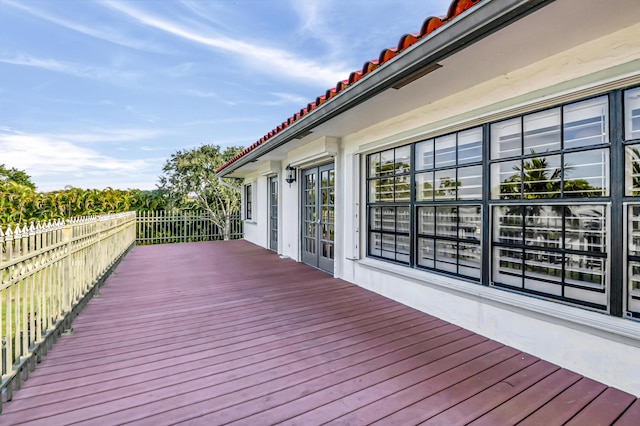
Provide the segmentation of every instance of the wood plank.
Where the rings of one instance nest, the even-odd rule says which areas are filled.
[[[335,424],[356,425],[370,424],[393,414],[404,410],[428,396],[435,394],[465,379],[481,372],[505,360],[516,356],[519,352],[511,348],[500,346],[498,348],[488,353],[479,356],[470,360],[460,359],[458,354],[451,357],[459,359],[449,364],[447,369],[440,371],[436,371],[437,374],[413,385],[409,386],[390,395],[385,396],[370,404],[362,407],[334,420]]]
[[[297,373],[299,380],[307,379],[313,366],[320,373],[325,374],[345,362],[345,355],[368,351],[368,357],[375,357],[377,345],[403,340],[409,345],[413,340],[413,335],[418,334],[429,328],[441,328],[432,324],[437,321],[429,321],[422,325],[399,330],[391,325],[378,324],[378,329],[351,338],[343,339],[338,347],[331,349],[323,345],[321,354],[313,356],[298,356],[294,362],[284,363],[280,358],[269,361],[251,365],[240,370],[236,369],[208,375],[201,370],[194,370],[195,376],[192,380],[183,380],[176,386],[168,386],[168,381],[163,374],[157,374],[154,389],[148,381],[133,389],[136,393],[127,396],[127,392],[119,389],[112,393],[111,399],[105,401],[105,394],[100,394],[90,399],[85,408],[75,409],[52,417],[51,410],[64,410],[65,407],[48,407],[48,419],[55,422],[68,423],[104,416],[105,421],[124,421],[115,419],[135,420],[136,416],[149,414],[136,408],[142,405],[153,407],[153,412],[161,412],[169,408],[166,399],[176,396],[180,403],[189,403],[208,400],[213,396],[222,395],[261,383],[267,384],[268,392],[274,388],[278,379],[283,385],[291,383],[291,375]],[[30,409],[29,415],[45,415]],[[331,363],[326,361],[339,357]],[[131,386],[126,389],[131,392]]]
[[[521,393],[495,408],[469,424],[476,426],[491,426],[503,424],[516,424],[547,403],[552,399],[582,378],[582,376],[565,369],[560,369],[536,383]]]
[[[355,342],[337,351],[331,351],[323,356],[304,359],[294,364],[285,364],[234,380],[227,380],[217,384],[206,378],[189,382],[189,389],[160,389],[153,399],[146,400],[147,395],[142,393],[124,401],[115,401],[116,406],[107,406],[103,409],[111,413],[100,418],[113,423],[142,419],[152,413],[161,413],[173,409],[189,406],[189,413],[193,412],[194,403],[202,402],[212,410],[234,405],[243,400],[249,400],[257,396],[268,395],[280,389],[356,365],[362,364],[368,360],[378,358],[382,354],[413,344],[417,335],[426,329],[419,326],[405,332],[396,332],[392,337],[388,334],[359,343]],[[140,399],[144,401],[149,412],[141,413],[135,408]],[[435,333],[442,333],[441,327],[437,327]],[[88,412],[94,412],[96,407],[92,407]]]
[[[426,374],[436,375],[438,371],[447,370],[452,365],[495,350],[499,344],[481,339],[478,335],[465,338],[421,353],[413,357],[399,361],[391,359],[394,363],[371,370],[355,377],[346,377],[342,375],[333,379],[332,374],[322,378],[322,386],[310,388],[308,382],[303,386],[286,389],[283,397],[279,398],[277,406],[271,403],[252,408],[257,414],[245,418],[249,407],[233,406],[233,415],[228,415],[229,409],[202,418],[217,422],[217,418],[225,423],[231,420],[240,419],[230,424],[246,425],[283,423],[298,424],[316,424],[338,416],[342,410],[359,408],[367,404],[367,398],[380,399],[380,393],[386,392],[395,387],[403,389]],[[450,356],[454,354],[458,357]]]
[[[529,425],[559,425],[564,424],[571,419],[606,389],[606,386],[593,380],[586,378],[582,378],[574,384],[551,400],[534,413],[523,420],[520,424],[524,426]]]
[[[416,325],[415,320],[410,317],[416,313],[408,312],[403,316],[389,319],[386,324],[379,324],[380,315],[367,327],[358,328],[347,336],[337,335],[340,339],[334,340],[333,344],[325,342],[316,342],[313,336],[305,336],[314,345],[289,353],[281,349],[267,358],[261,352],[252,357],[251,363],[234,357],[229,359],[212,356],[204,356],[201,363],[188,362],[173,369],[155,369],[145,374],[132,372],[129,377],[126,371],[120,372],[126,376],[119,380],[109,379],[110,375],[103,375],[102,381],[92,377],[66,392],[54,392],[49,401],[56,400],[56,396],[65,400],[73,397],[82,398],[82,403],[77,404],[72,408],[77,409],[133,397],[147,392],[152,389],[165,390],[173,394],[176,386],[187,385],[189,390],[197,390],[201,381],[203,390],[212,385],[225,386],[232,379],[236,380],[267,371],[275,375],[275,368],[279,366],[291,371],[296,367],[303,370],[314,365],[312,357],[323,357],[315,363],[323,361],[327,353],[332,354],[341,349],[353,350],[358,342],[364,345],[376,336],[385,336],[390,333],[398,334],[394,326],[399,323],[406,322]],[[69,409],[64,404],[59,404],[45,408],[48,416]],[[425,327],[428,325],[434,329],[441,328],[444,322],[425,321]],[[28,417],[34,417],[42,414],[25,404],[29,410]],[[413,327],[412,330],[419,332],[421,327]],[[32,396],[36,398],[42,397],[41,393]],[[38,386],[38,391],[45,386]],[[63,386],[64,382],[55,385]],[[252,354],[257,352],[252,348]]]
[[[640,422],[640,400],[636,400],[622,415],[614,424],[617,426],[637,426]]]
[[[640,407],[633,397],[592,381],[433,317],[417,311],[293,261],[280,259],[273,253],[242,241],[135,247],[101,289],[102,297],[92,301],[74,323],[76,334],[62,338],[10,403],[4,403],[1,424],[122,424],[156,425],[173,423],[204,424],[321,424],[325,423],[354,424],[427,421],[436,424],[514,424],[522,420],[531,424],[591,420],[640,425]]]
[[[419,423],[425,421],[465,400],[538,361],[535,357],[522,353],[517,353],[498,362],[494,365],[486,365],[487,368],[464,375],[459,375],[456,383],[447,383],[437,392],[383,419],[373,424],[405,424],[409,422]]]
[[[478,393],[470,398],[442,412],[424,423],[432,425],[441,424],[467,424],[518,394],[522,392],[559,369],[559,367],[550,363],[542,361],[539,361],[526,368]]]
[[[161,347],[161,354],[176,350],[175,356],[181,356],[193,352],[192,348],[196,347],[201,351],[210,348],[222,348],[228,343],[232,344],[247,341],[252,341],[264,348],[267,343],[264,339],[258,343],[254,340],[258,338],[306,335],[341,325],[349,326],[350,323],[365,318],[371,318],[375,316],[371,311],[375,310],[381,314],[401,313],[402,309],[386,300],[379,303],[368,303],[364,306],[352,305],[347,302],[338,309],[327,306],[325,310],[318,312],[311,311],[293,318],[275,322],[265,322],[257,326],[231,331],[222,330],[196,329],[192,335],[186,326],[177,337],[171,333],[164,337],[172,343],[167,344],[165,340],[160,340],[155,336],[149,345],[143,342],[139,344],[131,343],[127,346],[118,346],[110,350],[105,348],[101,356],[95,356],[85,359],[74,357],[53,363],[52,369],[43,369],[42,375],[52,375],[61,372],[73,371],[76,377],[81,376],[83,367],[92,371],[96,364],[116,363],[121,360],[131,367],[131,359],[152,352]],[[336,315],[343,316],[339,324],[333,322],[329,324],[328,318]],[[324,329],[317,329],[316,325],[324,325]],[[113,365],[113,369],[119,369],[122,365]],[[296,319],[295,325],[291,319]],[[136,341],[133,336],[130,341]],[[49,379],[54,382],[54,377]],[[146,332],[141,333],[146,336]]]
[[[612,388],[608,388],[597,397],[566,424],[568,426],[577,426],[587,424],[594,426],[598,426],[611,425],[617,419],[635,402],[636,398],[628,393]]]

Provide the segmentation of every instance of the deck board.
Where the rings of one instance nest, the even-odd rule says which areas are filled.
[[[220,424],[257,425],[278,423],[308,425],[330,422],[337,424],[485,424],[557,424],[569,421],[581,425],[586,419],[602,424],[640,424],[640,405],[634,397],[385,298],[242,241],[135,247],[101,289],[101,297],[93,299],[73,324],[76,334],[62,338],[9,403],[4,404],[0,424],[73,424],[102,425],[121,424],[158,425],[182,423],[208,425]]]

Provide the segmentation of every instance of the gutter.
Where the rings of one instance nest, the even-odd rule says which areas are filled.
[[[490,0],[481,2],[457,17],[450,23],[409,47],[399,55],[367,75],[357,82],[272,137],[256,148],[218,172],[219,177],[229,174],[248,163],[294,139],[299,139],[316,127],[392,87],[400,87],[424,75],[425,71],[437,67],[437,62],[444,59],[537,10],[556,0]]]

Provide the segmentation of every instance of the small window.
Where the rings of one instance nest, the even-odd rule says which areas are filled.
[[[624,108],[625,140],[640,139],[640,88],[634,88],[636,89],[629,90],[624,93]]]
[[[492,135],[491,195],[494,200],[604,197],[608,196],[609,179],[608,116],[609,103],[607,95],[491,124]],[[627,157],[631,158],[633,153],[628,150]]]
[[[245,195],[244,199],[245,203],[245,220],[252,220],[252,202],[253,204],[252,195],[253,197],[252,190],[252,184],[250,184],[245,186]]]

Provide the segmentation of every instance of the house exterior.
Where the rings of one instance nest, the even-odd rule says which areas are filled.
[[[220,176],[243,178],[244,239],[358,285],[636,395],[640,395],[640,71],[640,3],[636,0],[455,0],[444,18],[427,18],[419,34],[402,36],[397,48],[388,50],[294,115],[218,170]]]

